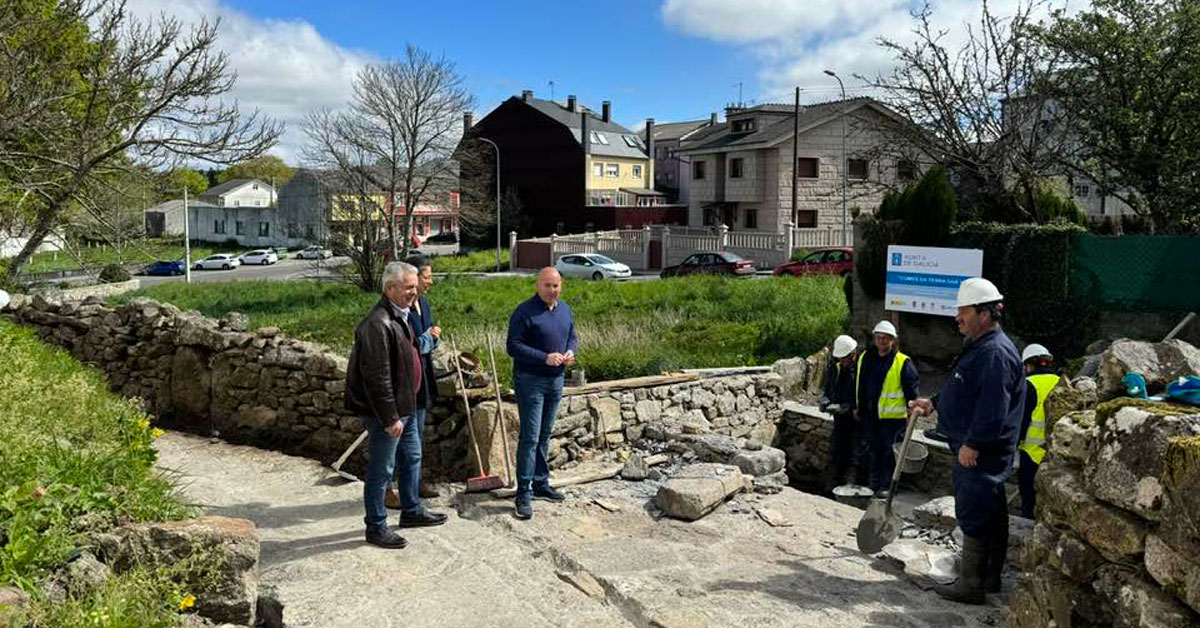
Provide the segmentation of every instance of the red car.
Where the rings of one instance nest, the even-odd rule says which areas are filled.
[[[813,251],[800,260],[783,264],[775,268],[773,272],[775,276],[832,275],[844,276],[853,271],[854,264],[853,260],[854,254],[852,247],[835,247]]]
[[[660,277],[664,278],[696,274],[729,275],[741,277],[746,276],[752,276],[755,272],[755,265],[752,260],[745,259],[734,253],[728,252],[702,252],[689,255],[681,264],[665,268],[660,273]]]

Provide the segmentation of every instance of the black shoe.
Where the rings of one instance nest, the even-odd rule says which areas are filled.
[[[988,548],[984,541],[968,536],[964,536],[959,576],[957,581],[950,586],[935,586],[935,592],[945,599],[967,604],[980,605],[985,603],[985,587],[984,583]]]
[[[558,503],[565,501],[566,495],[559,491],[548,485],[539,487],[534,487],[533,492],[533,498],[536,499]]]
[[[407,541],[385,525],[367,529],[365,537],[367,542],[376,546],[388,549],[401,549],[407,547]]]
[[[402,514],[397,522],[397,527],[407,528],[420,527],[427,527],[441,525],[447,521],[447,515],[441,513],[425,511],[417,515],[412,515]]]
[[[525,520],[531,519],[533,515],[532,505],[529,496],[519,497],[515,500],[515,515],[518,519]]]

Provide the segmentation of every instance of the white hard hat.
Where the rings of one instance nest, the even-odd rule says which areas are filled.
[[[840,335],[834,340],[832,353],[833,357],[839,359],[847,356],[857,349],[858,345],[856,341],[851,337],[846,335]]]
[[[890,322],[885,320],[886,321],[880,321],[874,328],[872,333],[880,333],[889,335],[895,338],[898,336],[895,326]]]
[[[1053,357],[1049,350],[1043,345],[1034,343],[1027,346],[1022,353],[1022,363],[1033,358],[1044,356],[1049,357]]]
[[[10,300],[10,296],[5,290],[0,290],[0,310],[3,310],[9,304]]]
[[[994,302],[1002,300],[1003,296],[992,282],[980,277],[965,279],[959,286],[956,306],[961,307]]]

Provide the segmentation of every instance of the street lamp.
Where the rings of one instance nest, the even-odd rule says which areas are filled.
[[[500,273],[501,267],[501,204],[500,169],[500,152],[497,144],[493,141],[483,137],[479,137],[478,139],[491,145],[495,151],[496,155],[496,235],[497,239],[496,260],[496,270]]]
[[[842,107],[843,107],[841,119],[842,125],[842,163],[841,167],[842,177],[842,225],[843,229],[842,236],[843,246],[849,246],[849,235],[847,205],[847,177],[848,163],[846,147],[846,117],[844,108],[846,98],[843,81],[834,71],[826,69],[823,73],[834,78],[838,81],[841,92]]]

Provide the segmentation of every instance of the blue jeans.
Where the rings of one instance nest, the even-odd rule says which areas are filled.
[[[419,491],[422,457],[422,435],[427,412],[427,408],[415,408],[407,423],[395,452],[395,473],[397,484],[397,491],[401,506],[401,512],[406,515],[419,515],[423,510],[420,501]]]
[[[545,377],[514,370],[514,389],[520,417],[520,433],[517,451],[517,485],[518,497],[526,497],[531,494],[534,486],[544,486],[549,484],[550,471],[547,458],[548,448],[559,404],[562,398],[563,376]]]
[[[896,463],[893,445],[901,437],[907,426],[905,419],[868,419],[866,425],[867,435],[870,448],[870,488],[874,490],[889,488]]]

